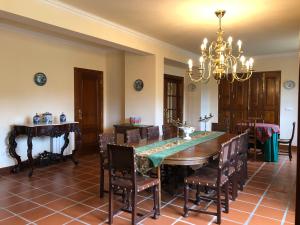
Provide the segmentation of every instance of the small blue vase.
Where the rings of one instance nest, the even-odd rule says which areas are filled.
[[[60,122],[62,123],[66,122],[66,116],[63,112],[60,116]]]
[[[42,119],[40,117],[37,112],[36,114],[33,118],[33,124],[36,125],[40,124],[40,120]]]

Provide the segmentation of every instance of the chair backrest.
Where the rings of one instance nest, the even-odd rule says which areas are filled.
[[[295,127],[296,123],[294,121],[292,125],[293,126],[292,130],[292,134],[290,140],[291,143],[294,137]]]
[[[221,177],[225,175],[226,177],[228,174],[228,173],[230,162],[230,156],[231,144],[231,140],[230,140],[226,142],[221,144],[221,148],[219,154],[218,174],[218,183],[222,182],[221,181]]]
[[[130,180],[134,181],[135,177],[136,168],[135,157],[135,151],[133,147],[129,146],[124,146],[118,145],[108,144],[108,157],[109,169],[110,179],[114,177],[121,177],[124,179]]]
[[[138,129],[131,129],[126,131],[127,139],[127,144],[138,143],[139,143],[141,139],[140,130]]]
[[[237,136],[231,139],[230,152],[230,161],[236,160],[237,155],[239,150],[239,136]]]
[[[107,145],[110,144],[115,144],[115,135],[112,133],[103,133],[99,135],[99,143],[100,155],[102,158],[103,159],[107,157]]]
[[[150,140],[154,140],[159,139],[159,126],[155,126],[147,128],[147,139]]]
[[[249,132],[248,128],[245,132],[239,135],[239,152],[237,153],[242,154],[249,152],[248,151],[248,138]]]
[[[164,140],[172,138],[177,137],[177,127],[173,125],[162,125],[163,137]]]
[[[240,148],[239,143],[239,138],[240,140],[239,136],[237,136],[231,139],[230,154],[230,166],[234,166],[232,167],[237,168],[238,158],[239,146]]]

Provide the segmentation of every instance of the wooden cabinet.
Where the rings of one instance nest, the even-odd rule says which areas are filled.
[[[280,89],[281,71],[272,71],[270,72],[254,72],[252,76],[248,81],[242,82],[236,82],[231,83],[226,80],[222,80],[219,85],[218,91],[219,95],[219,102],[218,106],[219,110],[219,123],[225,123],[225,121],[229,121],[230,131],[234,131],[236,123],[246,119],[249,117],[262,117],[266,123],[272,123],[279,124],[280,120]]]

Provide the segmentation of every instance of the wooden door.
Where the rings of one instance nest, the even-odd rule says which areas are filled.
[[[264,80],[263,73],[259,72],[255,72],[252,76],[248,83],[249,85],[249,91],[248,110],[248,116],[251,117],[259,117],[263,118],[263,86]]]
[[[164,78],[164,124],[168,124],[175,120],[179,119],[181,122],[183,119],[183,95],[184,79],[185,78],[171,75],[166,75],[165,73]]]
[[[236,123],[245,120],[249,117],[260,117],[267,123],[271,123],[280,124],[280,83],[281,71],[272,71],[270,72],[255,72],[249,80],[244,82],[234,82],[231,84],[225,80],[221,81],[218,88],[219,94],[219,123],[225,123],[223,122],[229,119],[230,131],[234,133],[235,129]]]
[[[75,121],[79,121],[81,132],[81,147],[78,152],[80,154],[93,153],[98,152],[98,136],[103,130],[103,72],[99,71],[85,69],[79,68],[74,68],[74,79],[75,113]]]
[[[264,109],[263,113],[263,117],[266,123],[272,123],[279,124],[280,120],[280,82],[281,72],[279,71],[275,71],[273,72],[269,72],[263,73],[264,79],[264,85],[263,90],[264,88],[263,103],[263,109]]]

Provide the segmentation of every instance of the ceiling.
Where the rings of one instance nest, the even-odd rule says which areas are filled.
[[[205,36],[210,40],[215,40],[218,23],[218,18],[214,15],[214,11],[221,8],[227,10],[222,22],[225,33],[225,37],[232,36],[235,42],[240,38],[243,42],[244,51],[249,55],[254,55],[272,54],[298,51],[299,41],[300,15],[299,11],[300,5],[300,0],[230,0],[224,1],[218,0],[58,0],[61,2],[84,11],[145,34],[190,51],[198,53],[200,45]]]

